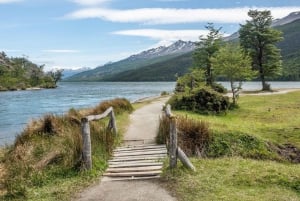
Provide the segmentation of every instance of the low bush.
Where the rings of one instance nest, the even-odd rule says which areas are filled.
[[[175,109],[180,110],[186,110],[201,113],[207,113],[205,114],[211,113],[218,114],[224,112],[225,112],[229,109],[230,105],[229,98],[224,96],[221,94],[208,87],[202,87],[200,88],[195,90],[190,94],[176,94],[169,100],[169,104]]]
[[[187,118],[188,117],[176,117],[176,123],[178,135],[178,146],[189,156],[204,156],[206,152],[209,142],[212,138],[212,134],[209,128],[209,124],[204,121],[199,121]],[[159,130],[157,138],[157,142],[160,144],[169,143],[170,122],[170,118],[164,116],[160,119]]]
[[[93,109],[92,114],[100,114],[104,112],[104,111],[110,107],[113,107],[114,109],[115,114],[120,114],[125,111],[130,112],[134,111],[133,110],[133,108],[131,104],[127,99],[123,98],[118,98],[113,100],[107,101],[105,101],[101,103]]]
[[[227,89],[221,84],[214,82],[212,85],[212,89],[216,91],[217,92],[224,94],[227,93]]]

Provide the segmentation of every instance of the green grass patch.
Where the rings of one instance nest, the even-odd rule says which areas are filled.
[[[196,201],[201,200],[205,201],[218,200],[238,201],[281,200],[300,200],[300,166],[295,164],[286,164],[270,161],[258,161],[250,159],[244,159],[236,157],[227,158],[207,159],[192,159],[193,164],[197,170],[195,173],[188,170],[181,165],[175,170],[171,171],[166,169],[162,176],[168,181],[167,186],[176,196],[178,200],[191,201]]]
[[[300,145],[300,93],[299,91],[286,94],[259,96],[242,96],[239,100],[239,107],[233,110],[228,111],[226,115],[203,115],[185,111],[175,111],[177,115],[187,116],[194,119],[203,120],[208,122],[213,132],[214,138],[208,151],[209,156],[214,156],[216,157],[225,155],[230,156],[239,155],[253,158],[270,159],[279,159],[280,157],[276,152],[280,152],[276,147],[291,145],[299,149]],[[297,158],[297,156],[290,156],[292,157]],[[299,153],[291,153],[295,155]]]

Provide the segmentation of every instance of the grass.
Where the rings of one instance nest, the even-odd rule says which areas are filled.
[[[226,115],[201,115],[190,112],[177,111],[176,114],[183,115],[187,115],[192,118],[208,121],[210,125],[216,135],[229,134],[237,135],[242,134],[255,137],[259,139],[277,144],[292,144],[299,148],[300,148],[300,101],[300,91],[297,92],[293,92],[286,94],[262,96],[244,96],[239,98],[239,108],[228,112]]]
[[[121,141],[122,135],[115,137],[106,129],[108,120],[106,119],[95,122],[90,122],[92,147],[93,170],[89,171],[81,171],[81,138],[80,119],[85,115],[100,113],[110,106],[114,106],[119,133],[123,132],[129,120],[129,114],[133,109],[130,103],[124,99],[116,99],[108,102],[104,102],[95,108],[78,111],[72,108],[67,115],[61,116],[47,115],[38,120],[32,122],[16,140],[12,146],[6,148],[3,154],[1,151],[1,163],[0,169],[5,168],[5,174],[0,176],[5,186],[0,186],[3,193],[0,197],[1,200],[69,200],[75,193],[100,177],[107,166],[107,161],[114,146],[118,145]]]
[[[233,110],[228,111],[226,115],[204,115],[183,111],[173,111],[177,115],[208,122],[210,128],[213,133],[213,138],[210,142],[205,154],[205,158],[191,158],[193,164],[198,171],[192,172],[185,168],[179,163],[178,168],[174,170],[167,169],[167,163],[165,166],[163,177],[166,181],[167,188],[174,193],[179,200],[189,201],[208,200],[222,200],[227,201],[241,200],[245,201],[274,200],[300,200],[300,167],[299,163],[300,151],[300,91],[286,94],[261,96],[242,96],[239,100],[239,107]],[[289,151],[285,148],[289,146],[292,147]]]
[[[236,157],[229,158],[207,159],[192,159],[192,162],[198,171],[192,172],[188,170],[181,165],[174,171],[165,171],[163,177],[168,180],[167,186],[176,196],[178,200],[187,201],[196,201],[200,200],[205,201],[217,200],[232,201],[240,201],[281,200],[286,200],[293,201],[300,200],[300,166],[295,164],[286,164],[270,161],[260,161],[249,159],[244,159]]]

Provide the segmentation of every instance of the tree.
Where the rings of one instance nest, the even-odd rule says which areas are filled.
[[[243,52],[242,48],[236,45],[232,44],[227,44],[218,51],[215,56],[211,58],[212,65],[214,69],[216,74],[226,77],[230,82],[232,94],[233,104],[236,105],[239,91],[242,85],[242,81],[251,79],[256,76],[256,72],[251,69],[251,58]],[[237,87],[236,82],[240,82]]]
[[[57,82],[61,80],[63,75],[63,73],[62,75],[63,70],[58,70],[54,71],[50,71],[49,73],[50,77],[52,77],[55,83],[56,86]]]
[[[265,11],[251,10],[248,12],[248,16],[252,19],[247,21],[245,25],[241,25],[239,32],[240,36],[240,42],[242,47],[248,52],[252,59],[252,69],[258,70],[260,79],[262,83],[262,90],[270,90],[270,85],[266,81],[267,78],[271,78],[281,74],[281,59],[280,50],[274,45],[282,39],[282,32],[271,28],[272,20],[271,12],[266,10]]]
[[[204,27],[206,27],[206,28],[209,32],[207,36],[205,37],[200,36],[200,40],[196,45],[197,47],[193,56],[196,67],[204,70],[206,82],[206,85],[211,86],[212,86],[214,81],[213,68],[212,68],[210,59],[219,49],[221,45],[222,41],[222,35],[220,32],[221,28],[217,29],[215,29],[212,23],[208,23],[208,25]]]

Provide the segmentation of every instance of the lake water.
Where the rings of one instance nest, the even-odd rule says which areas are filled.
[[[42,90],[24,91],[2,92],[0,94],[0,145],[4,145],[6,143],[12,143],[16,135],[22,131],[22,130],[31,119],[41,117],[44,113],[62,114],[72,108],[83,108],[92,107],[98,104],[102,101],[112,99],[118,97],[124,97],[131,101],[134,101],[144,97],[155,96],[159,95],[163,91],[172,92],[175,86],[175,82],[109,82],[69,83],[65,82],[63,83],[59,83],[59,87],[55,89]],[[300,88],[300,82],[271,82],[271,86],[274,88]],[[248,82],[243,84],[243,89],[251,90],[260,89],[261,87],[260,82]],[[225,87],[229,87],[229,83],[225,82],[221,82]]]

